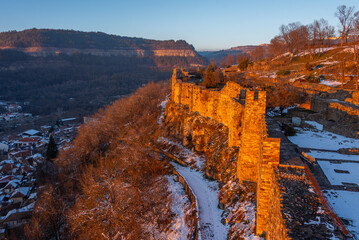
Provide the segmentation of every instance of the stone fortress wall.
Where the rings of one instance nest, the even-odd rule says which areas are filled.
[[[229,128],[229,146],[239,146],[240,142],[240,124],[244,107],[234,98],[238,97],[238,93],[241,89],[238,84],[228,82],[226,86],[220,91],[212,91],[208,90],[204,87],[198,86],[192,83],[183,82],[179,79],[184,72],[174,69],[172,80],[172,101],[178,104],[186,105],[190,111],[197,112],[201,115],[215,120],[223,124]]]
[[[197,112],[201,115],[212,119],[228,127],[228,145],[231,147],[239,147],[239,152],[237,162],[237,177],[240,183],[244,183],[249,182],[256,183],[257,189],[256,235],[266,234],[266,239],[292,239],[293,234],[288,227],[288,219],[284,216],[283,209],[284,184],[292,184],[293,185],[302,183],[301,179],[297,179],[293,172],[298,172],[306,179],[308,178],[304,170],[304,166],[288,166],[279,164],[280,158],[280,139],[268,137],[265,118],[266,104],[266,92],[244,89],[239,85],[233,82],[227,82],[225,86],[220,90],[210,90],[192,83],[182,81],[188,73],[180,70],[174,69],[172,79],[172,94],[171,99],[174,103],[184,105],[192,112]],[[287,176],[284,181],[282,176]]]

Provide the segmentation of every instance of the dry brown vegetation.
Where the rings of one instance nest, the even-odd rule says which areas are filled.
[[[171,221],[172,213],[169,206],[171,202],[167,189],[166,180],[163,176],[166,172],[164,165],[156,159],[147,146],[155,141],[159,132],[157,121],[160,114],[160,109],[159,105],[169,91],[169,85],[165,83],[151,83],[136,91],[133,95],[119,100],[94,116],[91,122],[81,127],[72,147],[61,152],[55,162],[59,169],[59,176],[50,178],[45,186],[41,188],[31,223],[25,230],[29,239],[146,239],[154,239],[155,233],[166,231]]]

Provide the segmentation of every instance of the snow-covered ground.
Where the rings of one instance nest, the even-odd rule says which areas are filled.
[[[179,141],[171,140],[170,139],[162,137],[158,139],[158,142],[162,143],[164,148],[165,148],[164,150],[168,151],[170,149],[165,149],[167,145],[168,148],[176,147],[176,151],[172,151],[175,156],[190,165],[200,170],[203,170],[205,165],[205,159],[202,155],[192,151],[184,147]]]
[[[349,163],[345,162],[339,163],[334,163],[327,161],[318,161],[319,164],[328,179],[332,185],[345,185],[342,183],[348,183],[355,184],[359,185],[359,164],[357,163]]]
[[[359,139],[350,138],[340,135],[332,133],[327,131],[316,129],[308,129],[296,128],[297,134],[294,136],[289,136],[288,139],[292,142],[300,147],[307,148],[319,149],[328,150],[338,150],[341,148],[355,148],[359,146]],[[307,123],[313,126],[313,121],[307,121]],[[314,124],[320,126],[320,123]]]
[[[267,115],[268,116],[273,117],[277,116],[281,116],[282,114],[283,112],[284,114],[288,113],[288,110],[292,109],[297,107],[297,105],[292,105],[294,106],[290,106],[283,109],[282,113],[281,112],[279,107],[275,107],[275,108],[271,110],[266,113]]]
[[[176,215],[174,220],[170,228],[170,231],[166,233],[166,239],[187,239],[190,230],[185,221],[186,217],[185,218],[185,213],[190,210],[190,203],[184,190],[182,185],[178,182],[175,182],[172,176],[168,176],[169,188],[171,195],[172,202],[171,209]]]
[[[335,211],[339,217],[343,218],[349,221],[349,224],[346,225],[347,229],[355,235],[357,240],[359,236],[359,209],[358,205],[359,201],[359,192],[355,192],[335,190],[329,190],[325,195]]]
[[[217,182],[208,180],[204,178],[202,172],[186,167],[181,166],[175,163],[172,163],[178,172],[184,177],[191,188],[198,201],[199,214],[201,231],[201,235],[203,240],[223,240],[227,239],[228,232],[229,228],[221,223],[221,215],[223,211],[218,208],[218,186]]]
[[[335,152],[331,152],[316,150],[311,150],[307,153],[311,156],[315,158],[324,159],[342,160],[346,160],[355,161],[359,162],[359,155],[348,155],[342,154]]]
[[[335,152],[329,152],[324,150],[337,150],[341,148],[357,148],[359,145],[359,139],[349,138],[322,130],[323,126],[317,122],[311,121],[306,121],[307,124],[311,125],[315,129],[310,129],[296,128],[297,132],[297,136],[288,137],[289,140],[301,147],[312,149],[307,153],[316,159],[328,159],[329,161],[318,161],[318,163],[331,184],[336,185],[355,184],[359,185],[359,155],[346,155]],[[348,230],[352,232],[352,234],[356,236],[356,240],[359,236],[359,209],[358,205],[359,201],[359,192],[354,192],[338,190],[329,190],[325,195],[339,217],[343,218],[349,221],[349,224],[346,224]],[[331,159],[357,161],[358,163],[354,162],[337,162],[331,161]],[[322,151],[314,149],[321,149]]]
[[[323,129],[323,125],[315,121],[306,121],[304,122],[310,125],[318,130],[322,131]]]
[[[333,87],[340,86],[342,83],[338,81],[332,80],[321,80],[320,83],[321,84]]]

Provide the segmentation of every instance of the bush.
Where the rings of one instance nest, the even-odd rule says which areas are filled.
[[[249,63],[249,58],[247,58],[243,59],[243,60],[239,62],[238,67],[240,70],[246,70],[250,62]]]
[[[222,73],[221,69],[217,67],[214,63],[211,63],[204,72],[203,84],[202,82],[202,84],[208,88],[216,88],[221,83],[223,83],[224,79],[223,73]]]
[[[311,63],[310,65],[308,61],[305,65],[305,70],[310,71],[312,70],[313,66]]]
[[[320,77],[317,77],[312,74],[309,75],[305,77],[306,81],[313,83],[319,83],[320,81]]]
[[[288,70],[279,70],[279,72],[278,70],[276,74],[279,76],[285,76],[290,74],[290,71]]]

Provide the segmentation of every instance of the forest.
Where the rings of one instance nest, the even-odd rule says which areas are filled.
[[[166,174],[168,173],[164,163],[158,160],[153,154],[149,146],[154,145],[161,131],[157,122],[161,109],[159,105],[169,90],[169,84],[162,82],[157,83],[150,83],[144,87],[140,88],[132,95],[118,100],[112,105],[98,112],[90,123],[81,126],[72,147],[60,152],[59,156],[53,161],[46,160],[43,165],[48,166],[56,164],[59,171],[53,173],[38,171],[40,184],[44,186],[39,192],[40,196],[35,208],[31,223],[24,228],[28,239],[104,239],[153,239],[157,233],[166,233],[174,215],[169,208],[171,201],[168,191]]]
[[[181,57],[177,56],[169,57],[141,57],[111,56],[105,57],[86,54],[75,54],[71,55],[61,54],[55,56],[39,57],[33,57],[21,52],[14,50],[0,50],[0,92],[1,100],[7,101],[28,102],[24,110],[28,111],[34,114],[45,115],[57,112],[59,106],[62,111],[70,111],[83,115],[92,114],[98,109],[112,102],[120,97],[135,91],[138,87],[151,81],[165,80],[170,78],[173,67],[187,67],[192,63],[205,61],[194,57]]]
[[[125,37],[98,32],[86,32],[69,30],[38,29],[35,28],[22,31],[16,31],[0,32],[0,46],[24,48],[29,47],[47,47],[70,48],[88,48],[111,49],[125,49],[132,48],[139,49],[137,48],[146,49],[161,49],[165,48],[176,49],[187,49],[194,50],[193,46],[182,40],[175,41],[173,40],[161,41],[130,37]]]

